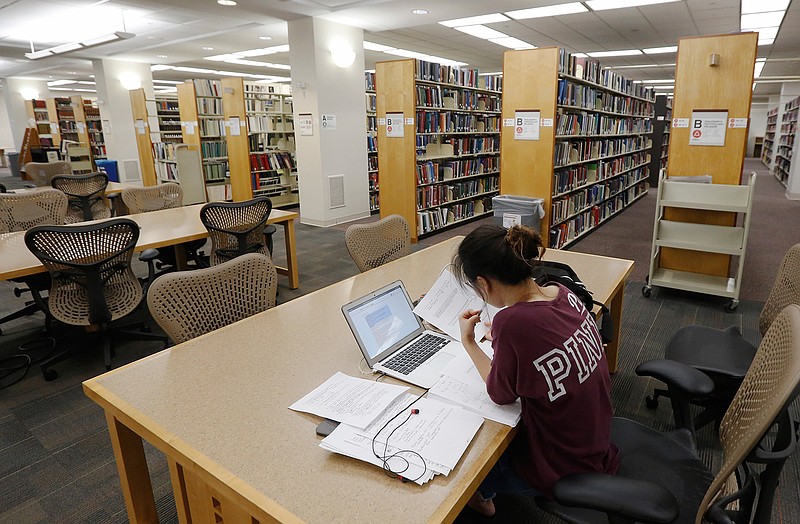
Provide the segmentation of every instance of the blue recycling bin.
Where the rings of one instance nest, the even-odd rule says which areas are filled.
[[[105,172],[107,174],[109,181],[114,182],[119,182],[118,168],[117,161],[113,160],[105,160],[97,159],[95,163],[99,171]]]

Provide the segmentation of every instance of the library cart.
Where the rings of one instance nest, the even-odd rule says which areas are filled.
[[[653,237],[648,280],[642,291],[644,296],[649,297],[654,286],[678,289],[731,298],[725,305],[725,310],[732,313],[738,305],[741,281],[756,179],[756,173],[751,174],[747,185],[709,184],[678,181],[680,177],[667,178],[663,169],[658,188]],[[717,276],[659,267],[661,248],[673,248],[693,251],[724,254],[737,257],[735,277]],[[734,226],[717,225],[667,220],[664,213],[665,208],[676,208],[741,213],[741,218]]]

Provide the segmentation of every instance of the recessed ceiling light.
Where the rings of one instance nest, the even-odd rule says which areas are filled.
[[[482,25],[471,25],[467,26],[453,27],[457,30],[482,39],[499,38],[507,37],[507,35],[503,33]]]
[[[158,58],[163,59],[169,58],[168,57],[168,55],[164,54],[159,54],[155,56]]]
[[[453,27],[473,25],[491,23],[508,21],[510,19],[504,15],[499,13],[491,14],[443,21],[438,23],[449,27]]]
[[[653,54],[668,53],[677,52],[678,48],[677,46],[667,46],[663,47],[643,49],[644,54]]]
[[[741,5],[741,14],[757,13],[786,10],[790,0],[742,0]]]
[[[742,15],[740,20],[741,30],[744,31],[746,30],[780,26],[784,17],[785,11],[773,12],[752,14]]]
[[[272,38],[271,36],[263,35],[257,37],[261,40],[271,40]]]
[[[369,50],[383,52],[389,50],[396,49],[393,47],[367,41],[364,41],[363,44],[364,49]]]
[[[411,12],[416,15],[425,15],[429,13],[429,11],[425,9],[413,9]]]
[[[202,46],[201,49],[207,51],[215,50],[214,49],[214,47],[208,46]]]
[[[217,0],[217,4],[224,6],[236,6],[237,2],[233,0]]]
[[[526,42],[516,38],[507,36],[500,38],[492,38],[488,39],[490,42],[509,48],[517,50],[528,49],[534,49],[537,47]]]
[[[517,20],[543,17],[547,17],[574,13],[587,12],[588,10],[581,2],[573,2],[571,3],[539,7],[506,12],[505,14]]]

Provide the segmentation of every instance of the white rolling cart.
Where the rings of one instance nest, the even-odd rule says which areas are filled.
[[[756,178],[756,173],[751,174],[747,185],[709,184],[681,182],[679,177],[668,179],[662,169],[658,190],[649,273],[647,283],[641,291],[644,296],[649,298],[653,287],[659,286],[731,298],[725,305],[725,311],[732,312],[738,306],[745,252],[747,243]],[[727,277],[716,276],[659,267],[661,249],[666,247],[703,252],[726,254],[737,257],[735,276]],[[727,226],[665,220],[664,208],[680,208],[741,213],[741,218],[735,226]]]

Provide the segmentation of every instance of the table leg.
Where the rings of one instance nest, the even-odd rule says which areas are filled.
[[[614,373],[617,371],[618,359],[618,353],[621,335],[622,312],[625,282],[621,282],[617,287],[612,295],[611,300],[609,305],[611,318],[614,324],[613,337],[613,341],[606,345],[606,354],[609,372]]]
[[[132,524],[145,523],[158,523],[158,519],[151,481],[144,451],[142,438],[118,420],[110,413],[106,411],[106,417],[129,519]]]
[[[289,220],[283,223],[284,227],[285,247],[287,262],[287,275],[289,279],[290,289],[296,289],[299,287],[299,275],[297,258],[296,253],[296,240],[295,235],[294,220]]]
[[[182,271],[187,269],[187,262],[186,251],[183,244],[177,244],[173,246],[175,258],[176,265],[176,269]]]

